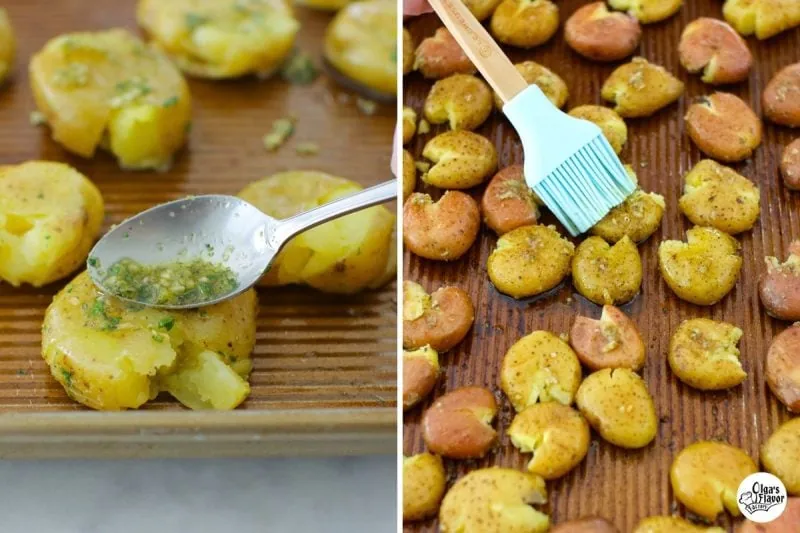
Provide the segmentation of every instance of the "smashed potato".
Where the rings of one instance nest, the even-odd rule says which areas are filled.
[[[402,186],[403,202],[413,193],[416,186],[416,169],[415,162],[411,153],[404,149],[402,157]]]
[[[739,358],[740,353],[737,344],[743,333],[741,329],[728,323],[702,318],[684,320],[672,336],[668,357],[669,366],[678,378],[689,386],[702,390],[721,390],[740,385],[748,375],[742,368]]]
[[[323,224],[294,237],[280,252],[268,271],[258,283],[262,286],[275,286],[293,284],[304,284],[325,292],[340,293],[352,293],[369,288],[375,288],[393,278],[396,267],[393,234],[396,216],[383,206],[375,206]],[[315,171],[290,171],[275,174],[252,183],[239,192],[238,196],[272,217],[283,219],[362,190],[361,185],[346,179]]]
[[[486,224],[500,236],[512,230],[522,226],[535,224],[540,216],[535,194],[525,182],[522,165],[512,165],[499,171],[490,181],[483,195],[481,203],[481,210]]]
[[[423,111],[426,119],[432,124],[448,123],[452,130],[474,130],[487,119],[492,110],[492,92],[486,83],[474,76],[466,74],[455,74],[435,82],[426,98]]]
[[[597,433],[605,440],[620,447],[633,449],[645,447],[655,438],[658,427],[658,420],[652,398],[643,379],[632,370],[625,368],[606,368],[590,374],[579,387],[575,397],[577,407]]]
[[[796,323],[775,337],[768,350],[766,361],[766,372],[767,382],[771,390],[781,403],[785,405],[790,412],[800,413],[800,324]]]
[[[682,33],[678,49],[681,64],[689,73],[697,73],[702,71],[702,81],[709,84],[723,84],[736,83],[747,79],[752,63],[752,56],[746,43],[731,26],[722,21],[706,17],[700,17],[687,25]]]
[[[610,305],[604,305],[600,319],[596,320],[582,316],[576,317],[570,332],[569,342],[575,351],[580,361],[588,368],[593,371],[605,368],[627,368],[636,371],[642,368],[645,362],[645,345],[634,322],[619,309]]]
[[[528,85],[535,85],[541,89],[544,94],[556,107],[561,108],[565,105],[569,96],[568,87],[561,77],[548,68],[533,61],[525,61],[514,65]],[[502,100],[498,94],[494,92],[494,101],[497,109],[502,109],[503,105]]]
[[[517,228],[501,236],[487,260],[487,269],[490,280],[499,291],[515,298],[523,298],[543,293],[557,286],[570,271],[571,260],[574,252],[574,245],[559,234],[553,226],[530,225]]]
[[[644,24],[648,24],[664,20],[672,16],[680,10],[683,0],[609,0],[609,3],[613,9],[624,11]]]
[[[737,491],[740,484],[748,475],[757,472],[757,467],[751,458],[742,450],[723,442],[713,441],[698,441],[684,448],[675,458],[670,469],[670,481],[676,499],[692,512],[709,521],[714,521],[719,514],[726,510],[735,517],[740,515],[737,503]]]
[[[419,348],[428,345],[439,353],[449,350],[462,340],[472,325],[474,318],[474,308],[469,296],[461,289],[454,287],[443,287],[429,295],[419,284],[409,281],[403,281],[403,348]]]
[[[748,36],[754,34],[760,40],[766,39],[800,24],[800,5],[794,0],[726,0],[723,6],[723,16],[741,35]]]
[[[666,207],[663,196],[656,193],[647,193],[638,188],[619,205],[611,209],[607,215],[588,230],[590,234],[602,237],[606,241],[614,243],[627,236],[634,242],[639,243],[650,237],[659,227]],[[635,178],[630,169],[628,174]]]
[[[557,6],[549,0],[502,0],[495,10],[491,17],[490,26],[491,33],[500,43],[523,48],[531,48],[545,43],[556,33],[559,23],[559,11]]]
[[[409,31],[404,27],[402,31],[402,74],[405,75],[411,72],[414,68],[414,41]]]
[[[789,255],[786,262],[782,263],[775,257],[765,257],[766,270],[761,276],[759,282],[759,293],[762,304],[770,316],[783,320],[793,321],[800,321],[800,241],[794,241],[789,248]]]
[[[641,34],[641,27],[636,18],[622,13],[609,11],[605,3],[601,1],[585,5],[574,12],[567,21],[565,25],[565,39],[568,45],[579,54],[589,59],[600,61],[616,61],[632,55],[639,45]]]
[[[497,413],[497,405],[494,397],[489,390],[479,387],[462,387],[446,394],[440,398],[425,412],[422,422],[423,438],[428,448],[434,453],[453,459],[467,459],[483,457],[497,440],[497,435],[491,424]]]
[[[532,404],[515,416],[508,431],[512,444],[523,453],[534,453],[527,466],[528,471],[549,480],[561,477],[578,465],[585,458],[590,442],[590,431],[586,420],[574,409],[556,402]]]
[[[633,533],[725,533],[724,529],[717,527],[707,527],[696,525],[691,522],[678,516],[651,516],[640,521]]]
[[[779,426],[761,447],[760,453],[761,461],[767,471],[778,477],[784,484],[789,494],[795,496],[800,495],[800,418],[794,418]]]
[[[402,360],[403,382],[403,389],[402,393],[403,409],[407,410],[414,406],[430,394],[440,375],[440,367],[437,352],[428,345],[415,350],[404,350]]]
[[[72,399],[94,409],[103,410],[119,410],[139,407],[162,391],[168,392],[186,406],[195,409],[232,409],[244,401],[250,390],[247,381],[251,366],[250,355],[255,342],[257,299],[255,291],[251,289],[232,299],[205,308],[180,311],[133,306],[98,291],[87,273],[83,271],[56,295],[45,313],[42,329],[42,354],[53,375]]]
[[[637,247],[629,237],[625,236],[612,246],[600,237],[592,236],[583,241],[578,247],[572,260],[572,272],[573,284],[579,293],[591,301],[600,305],[624,304],[634,298],[639,291],[642,279],[642,265]]]
[[[17,165],[0,167],[0,278],[15,286],[25,283],[38,287],[67,276],[82,265],[99,232],[104,216],[104,202],[97,187],[82,174],[65,164],[41,161],[31,161]]]
[[[535,331],[523,337],[514,343],[505,354],[501,369],[501,387],[518,413],[539,402],[556,402],[570,406],[581,381],[581,368],[577,357],[568,344],[556,335],[546,331]]]
[[[13,65],[16,53],[16,38],[6,11],[6,10],[0,7],[0,84],[8,77]]]
[[[762,140],[762,125],[760,120],[745,102],[731,94],[718,92],[706,97],[702,97],[690,106],[685,117],[687,133],[700,150],[711,157],[727,162],[741,161],[749,157]]]
[[[711,160],[702,160],[684,177],[684,192],[679,201],[679,209],[694,225],[709,226],[732,235],[751,229],[759,217],[760,209],[760,195],[758,187],[751,181],[730,168]]]
[[[452,35],[445,27],[439,27],[433,35],[423,40],[414,52],[414,59],[413,68],[421,73],[426,79],[441,79],[456,74],[473,74],[476,70],[470,59],[466,55]]]
[[[592,105],[583,105],[571,109],[568,114],[572,117],[590,121],[598,126],[616,154],[619,154],[627,141],[628,135],[627,126],[622,118],[613,110],[602,106]]]
[[[696,226],[687,231],[687,242],[673,240],[663,241],[658,248],[659,269],[668,286],[682,299],[698,305],[712,305],[722,299],[734,286],[738,278],[743,260],[739,254],[740,244],[732,237],[714,228]]]
[[[180,72],[166,56],[123,29],[66,34],[51,39],[32,59],[29,66],[30,81],[38,110],[43,114],[55,140],[69,151],[84,157],[92,157],[98,147],[111,151],[124,169],[168,169],[174,153],[185,143],[190,122],[191,100],[187,84]]]
[[[477,20],[482,21],[488,18],[494,11],[500,2],[502,0],[462,0],[462,1]]]
[[[446,487],[446,474],[441,458],[427,452],[403,458],[403,521],[409,521],[422,520],[436,515]]]
[[[435,203],[428,194],[412,193],[403,206],[403,237],[406,248],[418,256],[434,260],[449,261],[458,259],[466,253],[476,239],[480,226],[480,215],[477,203],[468,195],[459,191],[448,191]]]
[[[547,497],[544,479],[536,475],[506,468],[490,467],[471,471],[455,483],[445,496],[442,502],[439,515],[439,532],[444,533],[545,533],[549,527],[549,517],[531,506],[546,503]]]
[[[800,127],[800,62],[785,67],[773,76],[762,93],[762,103],[765,116],[774,123],[791,127]],[[800,9],[800,3],[797,8]]]
[[[423,156],[435,164],[420,178],[428,184],[436,187],[448,189],[467,189],[481,184],[497,168],[497,153],[494,146],[487,138],[469,131],[459,130],[445,132],[429,140],[423,149]]]
[[[786,502],[786,506],[782,514],[774,520],[766,523],[758,523],[747,520],[741,523],[735,533],[794,533],[800,521],[800,498],[793,498],[789,497]]]
[[[791,142],[784,150],[780,166],[784,184],[788,189],[795,190],[800,190],[800,137]]]
[[[632,61],[615,69],[603,85],[601,89],[601,95],[603,99],[615,103],[615,110],[621,117],[646,117],[675,101],[681,96],[684,90],[684,84],[661,66],[653,64],[640,57],[634,57]]]
[[[597,517],[587,517],[558,524],[550,530],[550,533],[619,533],[618,529],[606,519]]]
[[[409,143],[413,138],[416,132],[417,122],[417,116],[414,109],[406,106],[404,106],[402,110],[402,142],[404,145]]]

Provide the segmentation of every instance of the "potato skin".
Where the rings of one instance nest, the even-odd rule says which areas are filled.
[[[481,202],[481,212],[483,213],[484,221],[497,235],[502,235],[518,227],[535,224],[539,216],[539,211],[536,201],[536,195],[525,182],[522,165],[512,165],[501,170],[491,179],[484,192]]]
[[[742,35],[747,36],[754,34],[760,40],[767,39],[800,24],[800,5],[794,0],[726,0],[723,9],[724,18]]]
[[[428,345],[440,353],[451,349],[463,339],[471,327],[474,319],[474,308],[469,296],[461,289],[454,287],[441,287],[428,296],[424,289],[416,283],[406,280],[403,284],[403,348],[418,348]]]
[[[613,9],[620,10],[627,10],[628,14],[634,17],[644,24],[652,23],[667,19],[679,11],[682,5],[682,0],[609,0],[609,3]]]
[[[495,39],[501,43],[522,48],[532,48],[545,43],[556,33],[559,22],[559,11],[557,5],[549,0],[534,0],[523,4],[521,0],[503,0],[496,8],[491,18],[490,25],[490,30]]]
[[[767,471],[781,479],[790,495],[796,496],[800,494],[800,418],[794,418],[779,426],[761,447],[760,454],[761,461]]]
[[[441,458],[426,452],[409,457],[403,457],[403,521],[410,521],[422,520],[436,515],[441,500],[444,494],[446,485],[446,473]]]
[[[633,533],[725,533],[724,529],[717,527],[705,527],[694,524],[683,518],[676,516],[651,516],[640,521]]]
[[[572,260],[572,273],[573,283],[580,294],[598,305],[608,305],[625,303],[633,299],[640,290],[642,278],[642,266],[637,247],[629,237],[625,236],[612,247],[600,237],[593,236],[586,239],[578,247]]]
[[[522,76],[529,85],[535,85],[541,89],[544,94],[556,107],[561,108],[565,105],[568,99],[569,95],[568,87],[562,78],[552,70],[544,66],[533,61],[526,61],[515,64],[515,68]],[[504,104],[498,93],[494,93],[494,101],[496,109],[501,110]]]
[[[565,40],[572,49],[581,55],[592,60],[607,62],[620,60],[633,54],[639,44],[641,36],[641,28],[638,21],[634,17],[618,12],[610,12],[607,8],[605,2],[594,2],[583,6],[574,12],[567,21],[565,25]]]
[[[736,83],[747,79],[752,63],[752,56],[746,43],[731,26],[722,21],[706,17],[701,17],[687,24],[682,33],[678,49],[681,64],[689,73],[696,73],[702,71],[702,81],[709,84],[723,84]]]
[[[765,524],[759,524],[746,520],[740,524],[735,533],[795,533],[797,524],[800,523],[800,498],[793,498],[791,497],[787,499],[787,505],[783,513],[773,521]]]
[[[459,191],[447,191],[438,201],[434,203],[429,195],[421,193],[411,193],[403,208],[403,236],[405,245],[412,253],[428,259],[446,261],[457,260],[469,250],[476,238],[480,227],[480,213],[476,202],[468,195]]]
[[[766,372],[767,382],[774,395],[785,405],[790,412],[796,413],[800,412],[800,348],[800,324],[795,324],[779,334],[774,338],[768,350],[766,362]]]
[[[606,519],[597,517],[587,517],[558,524],[550,530],[550,533],[619,533],[618,529]]]
[[[776,124],[792,127],[800,127],[800,62],[786,66],[773,76],[762,93],[762,105],[765,116],[771,121]]]
[[[747,159],[762,142],[762,125],[760,120],[745,102],[732,94],[717,92],[710,96],[701,98],[690,106],[685,117],[687,133],[701,151],[711,157],[726,162],[735,162]]]
[[[426,183],[436,187],[448,189],[467,189],[481,184],[497,168],[497,154],[494,146],[489,140],[482,136],[469,131],[457,130],[442,133],[429,140],[424,147],[422,155],[435,164],[420,178]]]
[[[784,150],[781,162],[781,169],[784,185],[791,190],[800,190],[800,137],[791,142]]]
[[[594,105],[583,105],[571,109],[568,114],[573,117],[590,121],[600,127],[602,131],[615,153],[619,155],[628,138],[628,133],[627,126],[622,118],[613,110],[602,106]]]
[[[492,110],[492,93],[487,84],[475,76],[464,74],[454,74],[446,78],[436,81],[427,96],[424,105],[424,116],[432,124],[448,123],[452,130],[474,130],[487,119]]]
[[[455,74],[473,74],[477,70],[450,33],[445,27],[439,27],[433,36],[425,38],[415,50],[413,68],[421,73],[426,79],[442,79]]]
[[[0,83],[4,82],[9,75],[13,67],[16,54],[16,37],[5,9],[0,8]]]
[[[462,0],[471,13],[474,15],[477,20],[482,21],[488,18],[494,11],[499,4],[501,0]]]
[[[616,103],[614,110],[624,118],[649,116],[678,99],[684,91],[684,84],[661,66],[650,63],[645,59],[640,57],[634,57],[631,62],[623,65],[614,70],[601,88],[602,99]]]
[[[722,390],[739,385],[746,379],[747,375],[738,359],[739,351],[736,345],[743,334],[742,330],[730,324],[702,318],[683,321],[671,337],[668,361],[671,369],[681,381],[692,387],[702,390]]]
[[[595,320],[582,316],[577,316],[570,331],[570,343],[582,364],[594,372],[603,368],[629,368],[635,371],[641,370],[645,362],[645,345],[634,322],[619,309],[610,305],[604,305],[600,320]]]
[[[425,413],[422,422],[423,438],[429,450],[442,456],[455,459],[471,459],[483,457],[496,442],[497,435],[491,424],[497,413],[497,405],[494,397],[488,389],[477,387],[464,387],[454,390],[437,399]]]
[[[599,236],[609,242],[614,243],[627,236],[636,243],[642,242],[651,236],[659,227],[666,207],[663,196],[655,193],[647,193],[637,188],[623,203],[611,209],[608,214],[589,230],[590,234]]]
[[[789,256],[784,264],[774,257],[765,257],[766,269],[759,279],[759,293],[762,304],[769,315],[780,320],[795,321],[800,321],[800,241],[794,241],[789,247]]]
[[[413,407],[425,398],[433,389],[440,375],[440,367],[437,353],[429,345],[415,350],[404,350],[402,360],[403,384],[402,398],[404,411]]]

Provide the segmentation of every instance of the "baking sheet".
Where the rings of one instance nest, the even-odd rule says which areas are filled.
[[[798,237],[799,194],[783,188],[778,169],[783,147],[800,133],[765,122],[764,140],[751,159],[732,167],[758,184],[761,192],[761,217],[754,229],[739,236],[744,260],[738,285],[719,303],[710,307],[695,306],[677,298],[658,274],[657,246],[664,239],[682,239],[691,225],[678,211],[677,204],[682,188],[682,176],[703,157],[685,134],[682,119],[692,98],[715,91],[680,67],[676,48],[684,25],[700,16],[722,18],[719,0],[689,0],[674,18],[645,27],[638,54],[667,68],[687,84],[682,99],[648,118],[626,120],[630,137],[620,157],[633,165],[643,189],[664,195],[667,207],[660,229],[639,247],[644,275],[641,294],[622,308],[637,322],[647,347],[647,362],[642,374],[654,399],[660,423],[656,440],[643,450],[625,451],[602,441],[594,432],[587,458],[567,476],[547,484],[550,500],[545,508],[555,523],[590,515],[600,515],[612,521],[622,532],[631,531],[640,519],[650,515],[675,513],[688,516],[672,495],[667,474],[674,455],[685,446],[699,439],[722,439],[741,447],[757,460],[759,446],[789,414],[767,389],[764,361],[771,338],[789,325],[769,318],[760,306],[756,283],[766,254],[785,258],[790,241]],[[450,482],[475,468],[498,465],[524,470],[530,454],[519,454],[505,433],[513,417],[513,409],[499,388],[499,369],[506,350],[520,337],[538,328],[566,334],[576,314],[599,316],[600,308],[578,295],[568,280],[554,291],[533,299],[518,301],[496,292],[486,275],[486,260],[496,241],[494,234],[484,227],[472,249],[459,260],[448,264],[425,260],[404,252],[404,276],[433,291],[441,285],[456,285],[469,293],[477,310],[473,329],[455,349],[439,357],[445,374],[429,400],[404,415],[404,454],[423,452],[420,423],[422,413],[437,397],[461,385],[489,386],[499,400],[499,444],[485,459],[476,461],[445,461]],[[671,374],[666,359],[670,336],[683,319],[705,317],[731,322],[746,331],[740,343],[742,365],[749,375],[742,385],[726,392],[698,392],[682,384]],[[618,64],[604,64],[587,61],[567,47],[563,37],[563,23],[585,0],[564,0],[558,2],[562,28],[546,45],[527,51],[505,47],[513,62],[531,59],[551,68],[565,80],[571,92],[567,108],[585,104],[601,104],[600,91],[603,82]],[[781,67],[800,60],[800,29],[796,28],[763,42],[747,38],[755,62],[748,82],[718,89],[739,95],[761,116],[760,93],[768,81]],[[501,167],[522,162],[522,151],[516,134],[501,113],[496,113],[477,131],[495,142]],[[430,84],[417,73],[404,77],[404,102],[420,112]],[[432,14],[406,23],[418,43],[440,25]],[[409,148],[419,161],[424,142],[445,128],[439,127],[413,141]],[[436,521],[404,526],[407,532],[434,532]],[[722,516],[717,524],[730,529],[731,519]],[[418,190],[437,194],[433,188],[419,186]],[[482,192],[482,186],[473,191],[477,199]],[[551,214],[543,222],[555,223]]]

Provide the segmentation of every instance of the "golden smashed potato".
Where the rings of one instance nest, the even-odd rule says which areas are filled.
[[[783,264],[775,257],[765,257],[766,270],[759,279],[759,293],[762,304],[769,315],[775,318],[795,322],[800,320],[800,241],[793,241],[789,248],[789,256]]]
[[[396,3],[380,0],[367,0],[350,3],[339,11],[326,29],[324,45],[324,56],[333,67],[348,78],[363,86],[386,95],[397,95],[397,22]]]
[[[406,106],[404,106],[402,110],[402,142],[404,145],[409,143],[413,138],[416,132],[417,122],[417,116],[414,109]]]
[[[616,104],[614,109],[621,117],[646,117],[675,101],[683,94],[684,84],[661,66],[648,62],[645,58],[635,57],[632,61],[617,68],[604,83],[601,89],[601,95],[603,99]]]
[[[402,31],[402,74],[405,75],[411,72],[414,68],[414,43],[413,38],[408,30],[404,27]]]
[[[598,434],[605,440],[620,447],[633,449],[645,447],[655,438],[658,427],[658,420],[652,398],[643,379],[630,368],[605,368],[591,374],[582,382],[574,398],[578,408]]]
[[[747,79],[753,60],[747,44],[732,27],[720,20],[706,17],[700,17],[687,25],[682,33],[678,49],[681,64],[689,73],[697,73],[702,71],[702,81],[709,84],[727,84],[740,82]]]
[[[438,352],[443,352],[449,350],[461,341],[471,327],[474,319],[474,308],[469,296],[461,289],[454,287],[442,287],[429,295],[419,284],[405,280],[403,284],[403,347],[413,349],[429,346]]]
[[[701,151],[711,157],[726,162],[735,162],[747,159],[762,142],[762,125],[760,120],[745,102],[732,94],[719,92],[706,97],[702,97],[690,106],[685,117],[687,133]]]
[[[396,216],[383,206],[375,206],[317,226],[295,237],[282,249],[268,271],[258,283],[262,286],[274,286],[294,284],[304,284],[325,292],[340,293],[352,293],[371,288],[376,288],[392,279],[396,268],[396,253],[393,237]],[[283,219],[319,206],[341,197],[351,195],[363,188],[358,183],[318,171],[290,171],[275,174],[252,183],[239,192],[238,196],[272,217]]]
[[[495,398],[489,390],[481,387],[464,387],[454,390],[437,399],[425,413],[422,422],[423,438],[428,449],[441,456],[456,459],[471,459],[483,457],[497,440],[497,434],[490,424],[497,414],[497,406]]]
[[[501,43],[522,48],[532,48],[545,43],[556,33],[559,23],[559,11],[557,5],[549,0],[502,0],[493,13],[490,22],[490,30],[495,39]]]
[[[416,168],[414,159],[410,152],[404,149],[402,156],[402,188],[403,202],[413,193],[416,186]]]
[[[424,147],[422,155],[434,163],[432,167],[420,177],[427,184],[446,189],[466,189],[479,185],[494,172],[497,166],[497,153],[495,147],[487,138],[469,131],[457,130],[442,133],[429,140]]]
[[[738,278],[743,260],[739,254],[740,244],[732,237],[714,228],[696,226],[687,231],[687,242],[672,240],[663,241],[658,248],[659,269],[668,286],[682,299],[698,305],[712,305],[722,299],[734,286]]]
[[[676,516],[651,516],[640,521],[633,533],[725,533],[725,530],[719,527],[707,527],[694,524],[683,518]]]
[[[84,157],[92,157],[98,147],[111,151],[124,169],[168,169],[173,155],[185,142],[191,118],[191,99],[187,85],[181,73],[165,55],[123,29],[112,30],[66,34],[51,39],[31,60],[29,67],[30,81],[37,107],[51,129],[53,139],[70,151]]]
[[[512,165],[501,170],[491,179],[484,192],[481,203],[481,211],[487,225],[500,236],[518,227],[535,224],[540,216],[535,194],[525,182],[522,165]]]
[[[550,530],[550,533],[619,533],[618,529],[606,519],[598,517],[586,517],[558,524]]]
[[[666,19],[672,16],[680,10],[683,0],[609,0],[609,3],[613,9],[624,11],[644,24],[648,24],[658,22]]]
[[[790,127],[800,127],[800,62],[785,67],[773,76],[762,93],[762,103],[764,114],[773,123]],[[800,9],[800,3],[797,8]]]
[[[636,243],[642,242],[651,236],[659,227],[666,207],[663,196],[656,193],[647,193],[638,188],[619,205],[611,209],[608,214],[589,230],[590,234],[599,236],[609,242],[615,243],[626,236]]]
[[[501,369],[501,387],[518,413],[539,402],[557,402],[564,405],[570,405],[581,382],[581,370],[579,360],[568,344],[556,335],[546,331],[535,331],[523,337],[514,343],[505,354]]]
[[[456,74],[473,74],[476,70],[470,59],[466,55],[450,32],[445,27],[439,27],[433,35],[423,40],[414,52],[414,59],[413,68],[421,73],[426,79],[441,79]]]
[[[570,271],[571,260],[574,252],[574,245],[559,234],[554,226],[530,225],[517,228],[501,236],[498,240],[495,248],[488,257],[487,264],[488,275],[497,290],[515,298],[523,298],[543,293],[557,286],[567,275]]]
[[[570,331],[569,342],[580,360],[586,367],[593,371],[605,368],[627,368],[637,371],[643,367],[646,355],[644,342],[634,322],[619,309],[610,305],[604,305],[600,319],[596,320],[582,316],[577,316]]]
[[[679,201],[679,209],[693,224],[701,226],[710,226],[732,235],[751,229],[760,215],[760,195],[758,187],[751,181],[730,168],[711,160],[702,160],[684,177],[684,191]]]
[[[471,471],[456,482],[447,493],[442,502],[439,515],[439,532],[444,533],[546,533],[549,527],[549,517],[531,506],[547,503],[547,496],[544,479],[536,475],[506,468],[490,467]]]
[[[561,477],[578,465],[585,458],[590,442],[590,431],[586,420],[574,408],[555,402],[545,402],[531,405],[515,416],[507,432],[513,445],[523,453],[532,453],[533,455],[527,466],[528,471],[549,480]]]
[[[25,282],[38,287],[67,276],[82,266],[99,232],[104,216],[104,202],[97,187],[82,174],[65,164],[41,161],[31,161],[17,165],[0,166],[0,278],[16,287]]]
[[[250,355],[255,342],[257,299],[255,291],[251,289],[232,299],[207,307],[182,311],[133,306],[98,291],[87,273],[83,271],[56,295],[45,313],[42,329],[42,354],[53,375],[72,399],[94,409],[103,410],[119,410],[139,407],[162,391],[168,392],[186,406],[195,409],[232,409],[244,401],[250,390],[247,380],[251,366]]]
[[[476,239],[480,226],[480,215],[477,203],[471,196],[459,191],[446,191],[438,201],[434,202],[428,194],[412,193],[403,206],[403,237],[406,248],[418,256],[433,260],[450,261],[458,259],[466,253]]]
[[[795,496],[800,495],[800,418],[793,418],[778,427],[761,447],[760,454],[761,461],[767,471],[778,477],[784,484],[789,494]]]
[[[404,411],[412,408],[430,394],[440,375],[440,367],[437,352],[427,345],[415,350],[404,350],[402,360],[403,383],[402,398]]]
[[[411,521],[422,520],[436,515],[439,509],[439,505],[444,494],[446,485],[446,475],[441,458],[428,452],[403,458],[403,498],[402,503],[403,521]]]
[[[2,83],[8,76],[13,66],[16,54],[16,38],[6,11],[4,8],[0,8],[0,83]]]
[[[285,0],[174,0],[167,2],[159,0],[139,0],[137,10],[138,23],[161,49],[165,51],[183,71],[190,75],[208,78],[232,78],[250,74],[269,75],[279,68],[292,49],[300,24],[293,16],[289,3]]]
[[[435,82],[426,98],[423,111],[426,119],[432,124],[440,124],[447,123],[452,130],[474,130],[487,119],[492,110],[492,92],[484,81],[474,76],[467,74],[455,74]]]
[[[598,126],[616,154],[619,154],[627,141],[628,135],[627,126],[622,118],[613,110],[606,107],[595,105],[583,105],[571,109],[568,114],[572,117],[590,121]]]
[[[633,299],[640,290],[642,279],[642,265],[637,246],[627,235],[613,245],[609,245],[602,237],[592,236],[583,241],[576,250],[572,262],[572,272],[573,284],[579,293],[591,301],[600,305],[622,304]]]
[[[800,190],[800,138],[797,138],[785,147],[781,161],[781,172],[784,184],[789,190]]]
[[[683,320],[671,338],[668,357],[668,363],[674,374],[683,382],[692,387],[702,390],[721,390],[737,386],[746,379],[747,373],[743,370],[739,357],[740,353],[737,344],[743,333],[741,329],[728,323],[702,318]]]
[[[796,323],[776,336],[769,347],[766,360],[766,372],[767,382],[771,390],[781,403],[785,405],[790,412],[800,413],[800,324]]]
[[[747,36],[755,34],[758,39],[766,39],[792,28],[800,24],[800,4],[795,0],[726,0],[723,6],[723,16],[740,34]]]
[[[515,67],[529,85],[535,85],[541,89],[544,94],[556,107],[561,108],[566,104],[569,96],[568,88],[563,79],[550,69],[533,61],[525,61],[520,63],[515,64]],[[502,109],[503,105],[502,100],[498,94],[494,92],[494,101],[497,109]]]
[[[500,2],[502,0],[462,0],[462,1],[477,20],[482,21],[488,18],[494,11]]]
[[[735,533],[795,533],[797,530],[797,524],[800,524],[800,498],[790,498],[787,499],[786,507],[783,512],[779,517],[772,521],[767,523],[757,523],[747,520],[741,523]]]
[[[587,4],[575,11],[565,23],[565,39],[568,45],[579,54],[589,59],[607,62],[620,60],[633,54],[639,44],[642,32],[638,20],[632,16],[617,12],[609,11],[605,3],[601,1]]]
[[[692,512],[709,521],[714,521],[719,514],[726,510],[735,517],[740,515],[737,503],[737,491],[740,484],[747,476],[759,471],[752,459],[742,450],[723,442],[713,441],[698,441],[684,448],[674,459],[670,469],[670,481],[676,499]]]

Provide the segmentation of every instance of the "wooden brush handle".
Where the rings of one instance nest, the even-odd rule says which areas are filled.
[[[507,102],[528,86],[527,82],[522,77],[494,40],[460,0],[428,0],[431,6],[466,54],[503,101]]]

